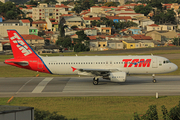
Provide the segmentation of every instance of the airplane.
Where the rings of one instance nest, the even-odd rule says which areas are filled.
[[[126,76],[132,74],[152,74],[153,78],[152,82],[156,83],[155,74],[167,73],[172,72],[178,69],[177,65],[173,63],[170,62],[167,58],[158,56],[149,55],[127,56],[51,56],[53,57],[44,56],[44,57],[37,54],[23,38],[16,30],[7,30],[8,35],[10,42],[14,58],[8,59],[4,61],[4,63],[10,65],[31,70],[36,71],[52,74],[56,74],[61,75],[59,74],[74,75],[81,75],[92,76],[93,78],[93,82],[94,86],[99,84],[99,79],[101,76],[104,80],[105,79],[109,80],[113,82],[125,82],[126,80]]]

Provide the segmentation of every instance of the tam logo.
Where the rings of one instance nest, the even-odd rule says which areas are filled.
[[[15,35],[9,38],[14,42],[12,43],[17,43],[16,47],[20,49],[18,50],[22,51],[20,52],[23,53],[24,56],[26,56],[32,53],[32,51],[30,50],[28,50],[28,46],[26,45],[25,44],[23,40],[15,33],[12,33]]]
[[[145,59],[147,60],[143,59],[124,59],[121,61],[125,62],[124,67],[132,67],[134,64],[134,67],[150,67],[151,59]]]

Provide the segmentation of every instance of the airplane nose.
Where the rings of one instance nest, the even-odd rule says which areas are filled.
[[[173,63],[173,71],[175,71],[179,68],[178,67],[177,65]]]

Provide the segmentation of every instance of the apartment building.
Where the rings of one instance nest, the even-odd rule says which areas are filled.
[[[47,5],[47,3],[41,3],[40,5],[35,8],[34,6],[32,9],[32,18],[34,21],[39,20],[45,20],[46,17],[50,18],[54,18],[56,22],[59,22],[59,17],[63,14],[68,14],[68,10],[69,11],[72,9],[69,7],[64,5],[64,4],[52,6]]]

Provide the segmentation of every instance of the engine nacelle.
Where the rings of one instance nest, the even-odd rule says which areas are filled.
[[[126,72],[113,72],[115,73],[110,73],[109,77],[112,82],[125,82],[126,80]]]

